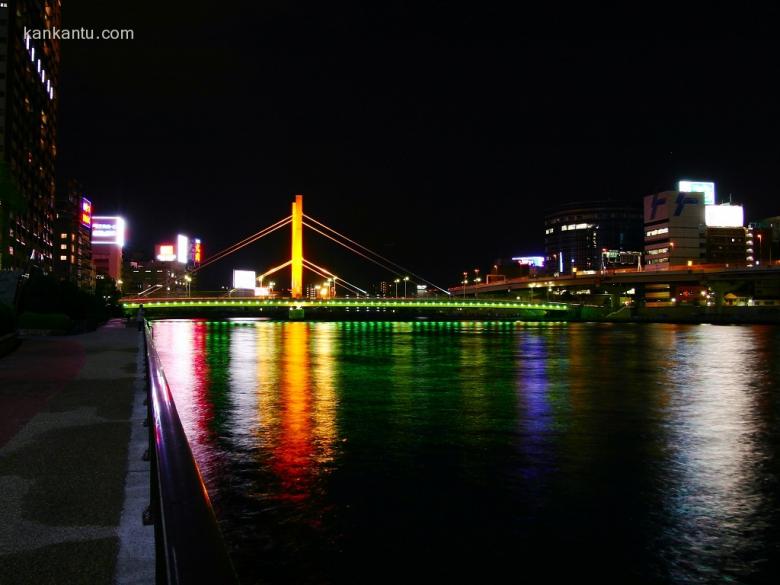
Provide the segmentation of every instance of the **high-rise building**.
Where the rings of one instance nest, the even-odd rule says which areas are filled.
[[[91,201],[85,197],[83,190],[77,181],[70,180],[64,192],[57,196],[57,215],[55,223],[55,236],[54,271],[60,278],[74,283],[84,290],[95,290],[95,271],[92,256],[92,247],[91,243],[93,210]]]
[[[40,267],[46,273],[53,269],[55,205],[55,174],[57,111],[59,85],[60,41],[43,35],[41,39],[25,38],[24,30],[44,30],[62,26],[60,0],[10,0],[0,3],[0,269],[27,269],[32,266]]]
[[[568,203],[551,210],[545,215],[545,266],[551,271],[567,274],[574,271],[595,270],[602,268],[603,261],[602,254],[604,250],[620,252],[632,251],[637,253],[642,247],[642,211],[639,207],[621,202],[607,200],[601,201]]]

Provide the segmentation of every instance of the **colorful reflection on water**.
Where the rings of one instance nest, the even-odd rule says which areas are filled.
[[[773,583],[780,566],[780,331],[771,327],[486,323],[279,322],[252,320],[217,321],[155,321],[154,335],[178,408],[243,580],[248,583],[496,582],[508,573],[527,583],[558,579],[640,583]]]

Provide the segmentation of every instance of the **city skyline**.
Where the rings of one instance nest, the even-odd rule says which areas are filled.
[[[780,89],[780,6],[617,4],[390,2],[211,1],[8,0],[0,3],[0,492],[0,581],[5,583],[324,584],[501,583],[513,575],[528,583],[771,583],[780,575]]]
[[[133,41],[104,42],[64,41],[60,176],[74,176],[85,184],[99,210],[128,216],[130,248],[149,250],[169,234],[184,231],[201,236],[209,251],[220,249],[284,215],[290,195],[304,192],[311,211],[403,264],[436,271],[430,278],[448,279],[465,267],[541,247],[538,234],[545,207],[566,201],[612,198],[640,202],[644,195],[672,188],[680,177],[715,181],[721,195],[745,204],[748,219],[777,214],[773,200],[780,187],[775,168],[780,156],[771,138],[776,125],[770,91],[740,91],[768,81],[761,71],[770,70],[773,41],[760,26],[702,44],[666,28],[652,41],[628,38],[617,29],[588,37],[562,29],[545,38],[545,30],[512,32],[512,26],[538,16],[490,10],[467,17],[455,11],[381,8],[304,10],[293,5],[273,8],[249,5],[216,14],[201,5],[165,3],[151,20],[139,5],[112,7],[84,1],[65,9],[63,26],[130,27],[136,32]],[[273,260],[257,248],[258,264]]]

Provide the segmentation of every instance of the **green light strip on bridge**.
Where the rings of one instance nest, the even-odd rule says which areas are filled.
[[[480,301],[466,302],[444,301],[365,301],[337,300],[315,301],[306,300],[302,301],[284,300],[280,301],[266,300],[188,300],[186,301],[145,301],[141,303],[136,301],[123,303],[124,309],[137,309],[142,303],[146,309],[165,308],[230,307],[242,307],[305,308],[309,307],[372,308],[454,308],[551,310],[564,311],[568,310],[568,306],[560,304],[535,304],[511,302],[490,302]]]

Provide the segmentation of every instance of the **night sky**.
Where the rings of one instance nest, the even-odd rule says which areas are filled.
[[[487,268],[495,258],[542,251],[544,209],[559,202],[605,198],[638,202],[643,195],[674,187],[678,178],[715,180],[719,198],[745,203],[748,219],[780,214],[779,41],[777,11],[740,13],[736,3],[711,3],[699,12],[631,13],[588,9],[508,12],[482,3],[363,2],[364,6],[343,3],[150,1],[63,0],[63,27],[134,28],[135,41],[62,41],[58,176],[80,179],[99,213],[122,213],[130,223],[129,249],[152,254],[154,243],[172,239],[178,231],[203,237],[207,255],[287,215],[293,193],[304,192],[306,212],[434,281],[451,285],[464,269]],[[261,268],[282,261],[289,248],[287,231],[204,275],[204,281],[220,281],[235,266]],[[363,263],[345,258],[315,235],[306,240],[308,258],[360,283]]]

